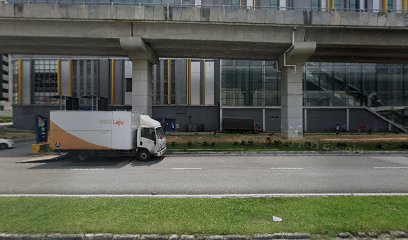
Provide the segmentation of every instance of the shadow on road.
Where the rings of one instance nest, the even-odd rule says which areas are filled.
[[[150,166],[154,165],[162,161],[165,157],[158,157],[154,158],[149,161],[145,162],[138,161],[133,157],[102,157],[98,156],[88,160],[82,161],[68,157],[63,160],[44,162],[40,165],[35,166],[28,169],[119,169],[128,166],[128,165],[133,167]]]

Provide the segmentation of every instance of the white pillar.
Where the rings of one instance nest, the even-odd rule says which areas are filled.
[[[253,0],[247,0],[247,8],[253,8],[253,4],[254,6],[253,1]]]
[[[373,0],[373,10],[372,8],[373,12],[379,12],[381,8],[380,4],[380,0]]]
[[[140,114],[144,114],[152,116],[152,64],[147,60],[132,60],[132,111]]]
[[[296,65],[296,71],[291,67],[285,67],[282,69],[281,92],[281,136],[288,138],[303,138],[303,77],[304,69],[303,65]]]
[[[395,8],[396,12],[399,12],[400,13],[402,9],[402,1],[404,0],[396,0]]]
[[[323,11],[327,11],[326,6],[326,0],[320,0],[321,10]]]
[[[365,11],[366,6],[365,5],[365,0],[359,0],[359,7],[360,11]]]
[[[279,0],[279,9],[281,10],[285,10],[286,8],[286,0]]]

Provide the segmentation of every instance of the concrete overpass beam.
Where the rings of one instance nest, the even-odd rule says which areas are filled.
[[[131,61],[132,61],[132,111],[140,114],[144,114],[152,116],[152,65],[159,62],[157,55],[140,37],[125,37],[120,39],[120,43],[122,48],[127,51]]]
[[[308,58],[315,52],[316,46],[316,42],[294,42],[292,46],[280,56],[278,66],[282,73],[281,88],[281,136],[288,138],[303,138],[303,84],[304,66]]]

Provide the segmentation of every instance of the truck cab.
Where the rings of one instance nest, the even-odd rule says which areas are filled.
[[[148,161],[151,156],[161,156],[165,153],[166,149],[166,139],[162,128],[160,123],[150,118],[146,118],[142,115],[140,118],[140,127],[137,128],[136,140],[137,158],[143,161]]]

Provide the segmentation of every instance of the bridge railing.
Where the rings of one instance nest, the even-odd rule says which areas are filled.
[[[258,5],[254,6],[246,5],[240,5],[230,4],[231,0],[219,0],[221,4],[201,4],[201,1],[191,0],[0,0],[0,3],[21,4],[34,4],[38,3],[59,4],[87,5],[132,5],[155,6],[187,7],[220,7],[242,9],[264,9],[287,10],[298,10],[319,11],[332,12],[336,11],[349,12],[388,12],[407,13],[407,10],[399,9],[389,9],[385,11],[382,9],[367,9],[345,8],[335,8],[331,9],[329,8],[307,7],[302,8],[290,7],[281,7],[274,5],[270,5],[262,6]]]

